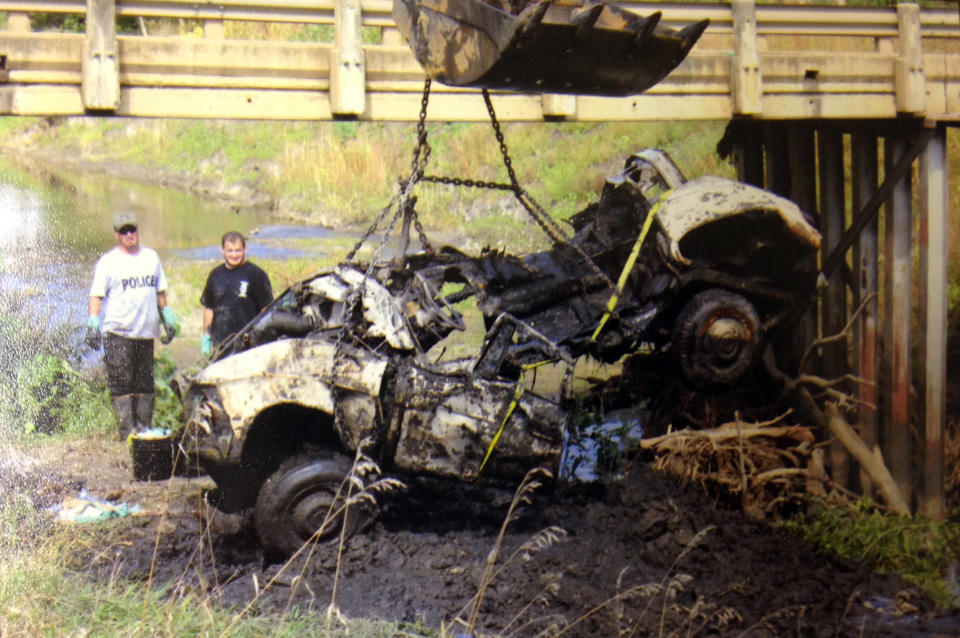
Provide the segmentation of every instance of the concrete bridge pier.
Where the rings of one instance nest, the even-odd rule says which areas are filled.
[[[910,118],[893,120],[837,120],[775,121],[733,120],[728,129],[727,148],[731,150],[740,178],[790,198],[817,220],[823,239],[819,266],[827,284],[791,332],[791,344],[781,344],[777,359],[786,372],[814,374],[838,382],[835,387],[856,398],[860,435],[869,447],[878,446],[886,464],[914,510],[941,519],[945,516],[943,432],[945,417],[948,195],[945,126]],[[838,442],[829,448],[830,473],[839,484],[869,493],[872,486]],[[812,357],[802,354],[813,345]],[[804,370],[796,369],[803,358]]]

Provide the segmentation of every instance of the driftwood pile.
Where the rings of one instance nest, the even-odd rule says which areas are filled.
[[[822,466],[823,451],[815,445],[815,435],[808,427],[782,424],[790,412],[773,421],[758,423],[742,422],[738,419],[715,428],[703,430],[685,429],[642,440],[641,449],[655,453],[655,468],[740,498],[744,510],[756,519],[776,518],[787,509],[802,503],[812,486],[813,492],[824,493],[823,484],[828,481]]]
[[[740,421],[739,415],[732,421],[711,429],[685,429],[642,440],[641,449],[654,454],[654,467],[740,499],[744,511],[755,518],[777,519],[808,500],[809,496],[831,495],[856,502],[858,496],[832,481],[824,465],[825,449],[833,439],[841,443],[866,473],[888,512],[910,516],[909,507],[887,468],[878,448],[869,449],[844,416],[845,407],[850,404],[835,390],[828,394],[829,399],[821,406],[805,388],[809,381],[817,382],[814,377],[792,378],[778,370],[769,349],[763,360],[768,372],[783,387],[782,398],[793,407],[776,419],[761,423]]]

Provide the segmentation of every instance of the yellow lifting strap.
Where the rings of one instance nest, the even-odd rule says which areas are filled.
[[[506,423],[516,408],[519,401],[525,393],[525,378],[523,372],[554,362],[551,360],[547,360],[522,366],[522,371],[515,387],[514,395],[498,430],[492,440],[482,463],[477,473],[479,477],[492,454],[505,428]]]
[[[670,189],[663,193],[659,200],[652,206],[645,220],[640,233],[625,263],[617,282],[616,290],[608,301],[607,308],[596,329],[591,337],[591,341],[595,341],[614,310],[640,252],[641,247],[652,225],[653,220],[662,203],[674,189]]]

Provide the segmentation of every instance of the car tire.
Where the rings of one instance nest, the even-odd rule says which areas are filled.
[[[677,318],[673,333],[672,346],[677,355],[681,372],[690,384],[700,389],[713,389],[731,386],[736,383],[755,365],[761,350],[761,338],[758,314],[752,303],[741,295],[720,289],[709,289],[695,295],[684,305]]]
[[[331,514],[342,508],[344,499],[341,488],[351,469],[351,463],[345,456],[330,452],[321,452],[311,455],[300,455],[287,460],[265,481],[258,494],[254,512],[255,530],[262,546],[268,554],[285,557],[294,553],[308,542],[336,541],[340,538],[343,521],[343,512],[334,520],[328,522],[322,534],[316,534]],[[347,524],[346,535],[349,536],[361,529],[373,516],[369,505],[357,504],[345,509]]]

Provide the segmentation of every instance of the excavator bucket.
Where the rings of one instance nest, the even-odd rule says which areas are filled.
[[[394,0],[393,14],[396,24],[408,41],[415,56],[429,77],[447,85],[532,92],[622,96],[640,93],[659,82],[683,60],[707,26],[708,19],[689,25],[679,31],[659,24],[661,14],[657,12],[644,17],[602,0],[580,0],[574,4],[533,0],[471,0]]]

